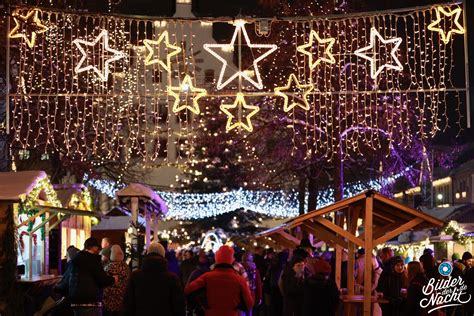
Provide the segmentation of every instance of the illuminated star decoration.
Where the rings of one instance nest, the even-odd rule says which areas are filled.
[[[277,87],[274,89],[275,95],[280,96],[284,98],[284,111],[288,112],[295,107],[298,106],[306,111],[309,110],[310,106],[307,99],[308,94],[312,91],[314,85],[308,84],[299,84],[298,80],[294,74],[290,74],[288,81],[286,86],[282,87]],[[302,101],[296,100],[294,96],[295,93],[290,91],[295,91],[294,86],[302,92],[302,98],[301,96]],[[289,95],[292,99],[292,101],[289,105]],[[287,92],[281,92],[285,90]]]
[[[190,76],[186,75],[179,87],[174,87],[168,86],[167,90],[169,95],[173,96],[175,99],[172,110],[175,113],[179,112],[183,110],[188,109],[192,112],[196,114],[200,114],[200,109],[197,101],[202,97],[207,95],[206,89],[194,87]],[[192,101],[192,105],[187,104],[189,103],[180,104],[180,93],[186,93],[184,94],[193,93]]]
[[[109,42],[109,38],[107,30],[102,30],[100,34],[96,38],[93,42],[86,41],[81,39],[75,39],[73,42],[81,52],[82,56],[75,68],[75,73],[80,73],[85,71],[92,70],[99,76],[102,81],[108,81],[110,63],[111,63],[125,57],[124,53],[111,48],[110,49]],[[96,66],[92,65],[83,65],[86,60],[88,55],[83,46],[89,46],[94,47],[100,40],[102,44],[102,55],[106,52],[113,54],[111,57],[106,59],[103,66],[103,69],[99,70]],[[101,56],[101,58],[105,58],[105,56]]]
[[[464,34],[465,30],[459,21],[462,11],[459,7],[453,10],[447,11],[439,5],[436,9],[436,15],[437,19],[431,23],[428,27],[429,30],[438,32],[440,35],[443,42],[447,44],[452,36],[453,33]],[[445,16],[450,18],[454,17],[453,21],[456,28],[451,28],[446,34],[445,30],[440,27],[440,23],[442,20],[441,13]]]
[[[402,42],[402,38],[398,37],[385,40],[376,29],[372,27],[370,35],[370,45],[366,47],[361,48],[355,51],[354,54],[362,58],[366,59],[370,61],[371,74],[371,78],[374,79],[384,70],[384,68],[397,70],[400,71],[404,69],[396,54],[397,51]],[[377,67],[377,58],[374,53],[372,52],[375,48],[376,42],[376,37],[384,44],[394,44],[391,50],[390,54],[395,64],[386,63]],[[368,56],[367,53],[374,55],[373,57]]]
[[[204,44],[203,48],[223,63],[217,83],[217,89],[219,90],[223,88],[236,78],[241,77],[249,82],[258,89],[262,89],[263,85],[258,67],[258,63],[277,49],[277,45],[269,44],[251,44],[250,40],[245,28],[245,22],[241,21],[238,21],[230,43],[228,44]],[[257,58],[254,58],[253,65],[253,69],[256,77],[256,81],[251,78],[244,70],[238,70],[231,76],[227,80],[223,81],[224,74],[228,65],[227,61],[219,55],[218,50],[225,51],[229,51],[233,50],[237,37],[238,39],[239,31],[242,34],[246,44],[249,48],[262,49],[266,49],[268,50]]]
[[[23,38],[29,47],[32,48],[34,47],[36,40],[37,34],[43,33],[47,31],[49,28],[42,24],[38,16],[40,11],[38,10],[30,10],[25,17],[18,12],[13,15],[14,23],[15,21],[15,26],[9,34],[9,38]],[[34,26],[36,30],[32,31],[29,37],[25,32],[27,28],[26,26],[20,31],[21,25],[28,26]]]
[[[168,31],[164,31],[157,40],[153,40],[145,39],[143,42],[148,52],[145,61],[145,65],[151,65],[157,63],[163,67],[167,72],[171,72],[171,57],[175,56],[181,52],[181,48],[177,46],[170,44],[169,39]],[[160,46],[163,41],[166,46],[167,51],[166,58],[166,63],[158,57],[154,57],[155,51],[154,46]]]
[[[312,30],[309,37],[309,41],[307,44],[301,45],[297,47],[297,51],[309,56],[309,66],[311,70],[318,66],[321,62],[325,62],[331,64],[335,64],[335,59],[331,51],[333,46],[335,42],[335,38],[331,38],[321,39],[316,31]],[[323,44],[327,44],[325,46],[324,55],[317,58],[316,61],[313,61],[313,57],[314,53],[312,51],[313,46],[315,38],[318,43],[318,45]]]
[[[251,119],[255,114],[259,112],[259,107],[252,105],[247,105],[245,101],[243,93],[237,93],[237,95],[234,104],[222,104],[220,107],[221,111],[225,113],[228,117],[226,127],[226,131],[229,131],[237,127],[241,127],[249,132],[253,132],[253,127]],[[252,111],[245,116],[245,122],[239,119],[239,114],[234,115],[228,110],[235,110],[239,112],[240,108]],[[238,119],[235,123],[231,123],[234,121],[234,117]]]

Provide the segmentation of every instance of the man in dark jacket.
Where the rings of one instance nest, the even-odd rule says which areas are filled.
[[[71,304],[75,316],[85,315],[90,316],[102,316],[102,304],[103,288],[112,285],[116,281],[116,277],[108,276],[104,271],[101,263],[101,259],[99,255],[99,242],[94,238],[88,238],[84,244],[84,250],[78,252],[70,262],[68,269],[63,278],[67,292],[67,296]]]
[[[152,243],[147,250],[147,254],[143,260],[141,268],[133,272],[130,277],[124,296],[124,302],[123,315],[128,316],[145,316],[149,315],[172,316],[185,316],[185,301],[180,279],[175,274],[168,271],[164,247],[158,243]]]
[[[214,270],[204,274],[186,286],[185,292],[187,295],[200,289],[205,288],[206,292],[208,308],[206,311],[206,316],[239,316],[238,309],[243,308],[250,310],[254,303],[248,286],[246,280],[235,271],[232,265],[234,261],[234,253],[233,249],[225,245],[220,247],[215,256],[216,264]]]

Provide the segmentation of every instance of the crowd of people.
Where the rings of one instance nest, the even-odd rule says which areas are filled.
[[[169,251],[166,243],[152,242],[148,248],[139,268],[132,272],[124,260],[124,253],[119,245],[111,245],[108,239],[104,238],[101,245],[95,238],[88,238],[82,251],[72,246],[68,248],[66,272],[55,290],[67,298],[66,303],[55,311],[55,315],[107,315],[218,316],[283,316],[346,315],[340,299],[348,282],[347,270],[348,258],[347,252],[343,252],[341,271],[341,289],[335,283],[335,254],[328,251],[318,253],[307,238],[302,239],[299,247],[292,251],[277,252],[257,246],[252,252],[234,252],[234,248],[224,245],[216,253],[200,250],[195,253],[191,250]],[[421,258],[409,262],[387,247],[372,256],[372,280],[371,289],[374,295],[380,298],[379,303],[374,303],[372,315],[396,316],[403,315],[427,315],[427,311],[420,306],[420,301],[426,296],[423,291],[431,278],[438,280],[444,278],[438,271],[438,262],[430,249],[426,249]],[[468,296],[473,293],[474,281],[474,260],[468,251],[461,255],[453,254],[451,278],[461,277],[467,288],[464,295]],[[465,316],[474,314],[474,299],[466,303],[435,310],[429,315]],[[356,293],[363,293],[365,256],[370,255],[360,248],[355,259],[354,280]]]

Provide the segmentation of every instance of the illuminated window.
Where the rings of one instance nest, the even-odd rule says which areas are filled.
[[[30,151],[28,150],[23,150],[23,149],[18,151],[18,156],[20,160],[28,160],[30,157]]]
[[[467,194],[466,191],[463,191],[461,194],[463,199],[464,198],[468,195]]]
[[[193,0],[177,0],[176,3],[178,3],[191,4],[191,1]]]
[[[460,193],[456,193],[455,195],[456,199],[459,199],[460,197]]]

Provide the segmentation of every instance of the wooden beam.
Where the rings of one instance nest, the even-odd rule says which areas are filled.
[[[277,231],[277,233],[283,237],[288,240],[292,242],[297,246],[300,244],[300,240],[294,236],[282,230]]]
[[[404,224],[403,223],[398,221],[396,222],[395,222],[385,226],[380,226],[376,227],[373,231],[373,238],[374,240],[379,238],[383,236],[387,232],[397,228],[398,227]]]
[[[365,249],[364,264],[364,291],[363,316],[371,316],[372,312],[371,294],[372,290],[372,258],[373,242],[372,238],[373,212],[373,199],[372,195],[366,197],[365,204],[365,215],[364,228],[365,236],[364,245]]]
[[[350,241],[361,247],[365,246],[364,245],[363,241],[354,235],[349,232],[344,230],[342,227],[338,226],[326,219],[321,217],[317,217],[319,218],[314,218],[314,221],[316,221],[335,233],[336,233]]]
[[[415,218],[410,221],[400,226],[393,230],[389,231],[381,237],[380,237],[373,241],[373,245],[375,246],[379,244],[383,243],[399,235],[404,232],[409,230],[425,221],[421,218]]]
[[[338,211],[345,208],[349,205],[361,200],[365,199],[365,192],[347,199],[342,200],[338,202],[322,208],[323,209],[315,210],[303,215],[301,215],[293,219],[285,222],[293,226],[297,226],[299,225],[294,225],[305,221],[312,218],[326,214],[331,212]]]
[[[32,216],[28,217],[25,221],[21,222],[18,226],[17,224],[17,228],[21,228],[20,227],[27,224],[32,221],[34,222],[37,217],[42,215],[43,214],[47,212],[47,208],[41,210]]]
[[[349,295],[353,295],[355,294],[355,290],[354,286],[355,282],[354,272],[355,262],[355,245],[351,242],[349,242],[348,247],[348,255],[347,276],[347,285],[348,293]]]
[[[278,243],[276,244],[281,244],[286,248],[296,248],[297,244],[296,246],[293,242],[291,242],[280,235],[278,234],[274,234],[273,236],[272,234],[272,239],[273,239]]]
[[[375,199],[390,206],[390,207],[394,208],[399,211],[410,214],[417,217],[421,218],[434,226],[438,226],[440,227],[444,225],[444,222],[426,214],[406,206],[381,195],[376,193],[375,195],[374,193],[374,199]]]
[[[352,207],[352,205],[346,215],[347,219],[347,228],[350,233],[354,235],[356,234],[358,220],[361,212],[361,208],[362,207],[358,206]]]
[[[309,221],[304,222],[300,225],[303,229],[317,237],[319,239],[324,241],[330,245],[340,244],[342,247],[346,247],[347,243],[346,241],[329,230],[327,229],[322,225],[321,224]]]

